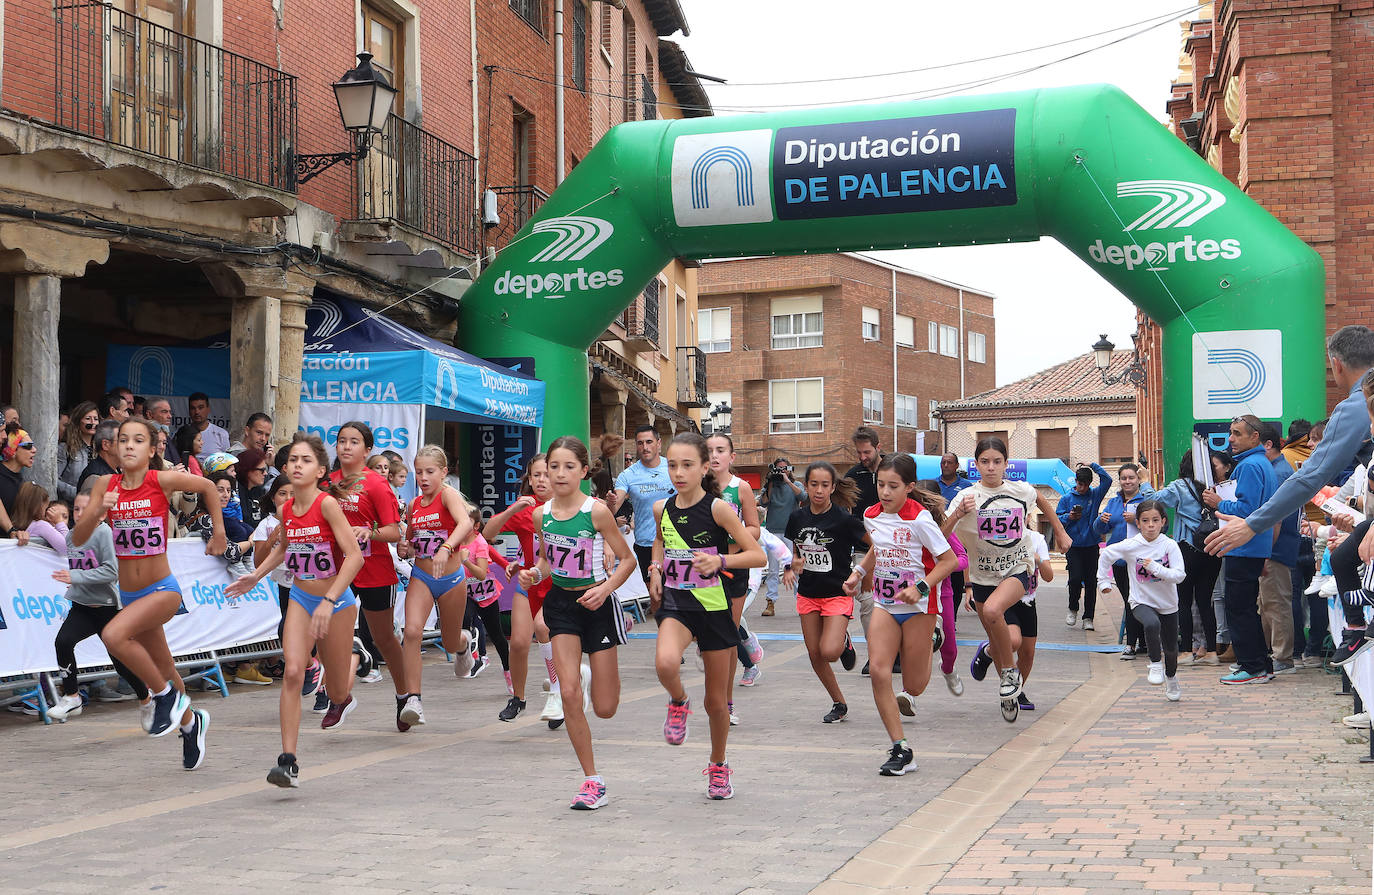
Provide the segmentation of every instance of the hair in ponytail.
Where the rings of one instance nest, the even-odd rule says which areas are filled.
[[[826,461],[815,461],[807,466],[803,478],[804,483],[809,480],[813,472],[826,472],[831,478],[833,483],[832,502],[844,509],[850,511],[856,506],[859,498],[859,489],[857,483],[850,479],[840,477],[832,464]]]
[[[721,487],[709,465],[709,451],[706,438],[695,432],[683,432],[674,436],[668,446],[669,450],[675,445],[681,445],[693,448],[697,451],[705,471],[702,480],[702,487],[708,496],[719,499],[722,495]]]

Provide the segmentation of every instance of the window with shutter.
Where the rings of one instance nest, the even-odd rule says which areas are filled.
[[[1069,457],[1070,437],[1068,428],[1047,428],[1036,430],[1037,450],[1037,457],[1044,459],[1058,458],[1068,463]]]
[[[1133,427],[1129,425],[1122,426],[1102,426],[1098,428],[1099,448],[1099,461],[1103,464],[1133,462],[1135,458]]]

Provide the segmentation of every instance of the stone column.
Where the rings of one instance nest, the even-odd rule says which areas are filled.
[[[293,271],[218,263],[205,266],[206,275],[218,293],[231,301],[231,387],[230,432],[235,436],[252,412],[265,412],[273,417],[273,446],[288,442],[297,425],[305,323],[304,315],[313,294],[314,279]]]
[[[108,259],[108,241],[75,236],[59,231],[28,224],[0,223],[0,273],[15,274],[13,383],[15,404],[22,424],[38,448],[31,480],[56,497],[58,424],[60,413],[60,361],[58,337],[62,277],[84,276],[88,263],[102,263]]]
[[[603,376],[599,384],[603,416],[603,431],[624,436],[628,441],[631,437],[626,431],[626,409],[629,391],[610,382]],[[610,459],[611,472],[613,477],[623,472],[623,449]],[[593,453],[597,449],[592,447]]]

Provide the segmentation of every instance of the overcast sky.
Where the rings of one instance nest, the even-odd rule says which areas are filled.
[[[680,39],[697,71],[731,80],[732,85],[705,84],[719,115],[747,114],[729,108],[872,99],[897,95],[891,102],[925,91],[986,93],[1097,82],[1114,83],[1161,121],[1180,53],[1180,21],[1198,14],[1182,0],[1138,0],[1132,3],[986,0],[976,3],[935,3],[928,0],[850,0],[846,3],[794,0],[682,0],[693,36]],[[1120,347],[1129,347],[1134,315],[1131,303],[1053,239],[1041,242],[873,253],[891,262],[996,294],[996,380],[999,386],[1082,353],[1104,332]],[[904,75],[827,83],[748,86],[753,83],[838,78],[943,65],[1078,39],[1082,40],[999,59]],[[973,83],[1016,72],[1025,72],[985,86]],[[1113,46],[1084,53],[1114,40]]]

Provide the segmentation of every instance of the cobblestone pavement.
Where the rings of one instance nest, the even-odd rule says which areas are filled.
[[[1369,880],[1369,813],[1363,803],[1365,768],[1353,763],[1362,749],[1337,722],[1349,703],[1328,695],[1334,679],[1308,672],[1236,694],[1222,692],[1212,672],[1186,671],[1184,702],[1170,706],[1143,679],[1144,664],[1068,651],[1041,651],[1029,687],[1038,708],[1010,725],[1000,718],[992,682],[972,683],[960,650],[966,694],[954,699],[937,673],[908,725],[920,770],[901,779],[877,776],[886,745],[865,677],[839,672],[852,713],[843,725],[818,722],[829,705],[799,642],[769,640],[759,687],[735,690],[743,725],[732,731],[729,751],[737,797],[725,803],[705,799],[706,718],[699,710],[685,746],[670,748],[660,738],[665,697],[654,676],[651,641],[637,639],[621,651],[622,706],[614,720],[592,722],[599,768],[608,781],[610,804],[594,813],[566,809],[581,779],[565,734],[537,721],[538,698],[514,725],[494,720],[506,697],[496,667],[474,681],[457,682],[432,650],[425,670],[427,726],[397,735],[388,684],[359,685],[360,707],[338,731],[323,732],[309,711],[303,716],[301,788],[277,791],[263,780],[277,752],[277,688],[232,686],[230,699],[196,694],[213,715],[207,762],[191,775],[180,770],[177,738],[146,739],[129,705],[95,705],[67,724],[47,727],[7,713],[0,720],[11,768],[0,813],[0,893],[143,892],[185,886],[203,894],[273,888],[283,892],[743,892],[989,892],[1204,891],[1343,892]],[[1082,644],[1084,632],[1063,628],[1063,588],[1042,589],[1042,640]],[[786,599],[775,618],[751,620],[759,632],[797,633],[796,615]],[[699,702],[702,679],[689,658],[684,680]],[[960,639],[976,639],[977,620],[960,614]]]

